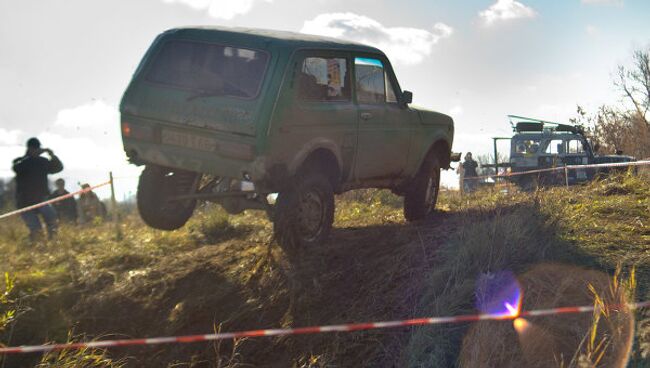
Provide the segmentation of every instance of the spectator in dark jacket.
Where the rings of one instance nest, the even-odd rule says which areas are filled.
[[[477,189],[478,183],[477,178],[478,174],[477,172],[478,164],[474,159],[473,161],[472,153],[468,152],[465,156],[464,162],[462,163],[464,175],[464,191],[462,192],[469,193],[473,192]]]
[[[37,138],[30,138],[27,142],[27,151],[25,156],[18,158],[13,161],[13,169],[16,174],[16,204],[17,208],[24,208],[47,200],[49,196],[48,178],[48,174],[53,174],[62,171],[63,167],[61,162],[50,149],[42,149],[40,142]],[[39,238],[42,231],[42,227],[41,216],[47,227],[49,239],[56,235],[57,225],[56,214],[54,209],[49,204],[29,211],[20,215],[30,231],[30,240],[33,242]],[[42,153],[47,153],[50,159],[41,157]]]
[[[77,204],[75,199],[72,196],[52,204],[55,210],[56,210],[57,216],[60,222],[76,223],[78,215],[77,210]],[[50,199],[54,199],[69,194],[69,193],[65,188],[65,181],[60,178],[55,181],[56,188],[54,192],[50,195]]]

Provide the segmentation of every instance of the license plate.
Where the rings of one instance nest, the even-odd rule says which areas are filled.
[[[182,147],[204,151],[215,152],[217,148],[217,143],[216,139],[196,135],[188,133],[167,130],[163,129],[161,138],[162,144],[172,145]]]

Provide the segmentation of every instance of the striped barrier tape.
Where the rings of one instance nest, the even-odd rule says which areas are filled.
[[[517,172],[509,172],[504,174],[498,175],[488,175],[466,178],[469,179],[503,178],[539,173],[557,171],[572,170],[592,168],[626,167],[635,166],[641,166],[650,165],[650,160],[645,160],[643,161],[639,161],[615,163],[594,164],[586,165],[573,165],[559,166],[547,168],[539,169]]]
[[[279,329],[267,329],[196,335],[131,339],[111,340],[57,344],[51,344],[30,346],[4,347],[0,348],[0,355],[11,354],[42,353],[53,351],[92,348],[102,348],[150,345],[190,343],[221,340],[231,340],[235,339],[295,335],[318,334],[336,332],[350,332],[393,328],[484,321],[493,321],[514,320],[521,317],[536,317],[556,315],[587,313],[595,311],[595,306],[577,306],[573,307],[564,307],[526,311],[520,312],[513,308],[511,314],[480,314],[445,317],[435,317],[392,321],[348,324]],[[628,309],[650,308],[650,301],[627,304]],[[620,305],[609,305],[607,309],[612,310],[620,309]]]
[[[36,204],[16,210],[0,215],[0,220],[26,212],[35,209],[67,199],[79,194],[86,193],[95,189],[103,187],[111,184],[111,180],[103,183],[84,189],[58,197]]]
[[[618,163],[583,165],[573,165],[563,166],[511,173],[507,173],[503,175],[489,175],[472,177],[467,179],[499,178],[530,174],[563,170],[568,170],[590,168],[621,167],[636,166],[650,165],[650,160],[641,161]],[[110,185],[112,181],[109,181],[93,186],[87,189],[83,189],[73,193],[71,193],[46,201],[13,211],[0,215],[0,220],[51,204],[55,203],[80,194],[105,186]],[[136,177],[121,177],[113,179],[121,179],[134,178]]]

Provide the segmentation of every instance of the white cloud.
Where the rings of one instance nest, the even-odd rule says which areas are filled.
[[[462,115],[464,111],[461,105],[456,105],[449,110],[449,114],[453,117],[455,118],[460,116]]]
[[[581,3],[591,5],[622,5],[624,4],[624,0],[581,0]]]
[[[450,36],[454,32],[451,27],[442,23],[436,23],[431,30],[403,27],[388,27],[371,18],[353,13],[328,13],[318,15],[313,19],[305,22],[300,32],[305,33],[339,38],[371,45],[383,50],[394,62],[409,65],[420,63],[431,54],[433,46],[442,39]]]
[[[598,35],[599,31],[599,29],[595,26],[591,25],[587,25],[585,29],[585,30],[589,36],[594,36]]]
[[[13,176],[13,172],[11,169],[13,159],[24,155],[25,151],[25,141],[23,141],[24,135],[20,130],[14,129],[9,130],[4,128],[0,128],[0,157],[2,157],[2,161],[0,164],[0,178],[7,178]]]
[[[51,129],[38,136],[44,146],[53,149],[64,162],[66,169],[78,171],[91,171],[95,170],[106,172],[113,169],[122,168],[126,161],[121,142],[119,113],[117,109],[99,100],[84,105],[59,111]]]
[[[119,112],[113,107],[100,100],[97,100],[91,103],[72,108],[60,110],[57,115],[54,125],[56,127],[73,128],[78,130],[82,128],[91,128],[94,132],[98,127],[107,128],[114,128],[119,120]]]
[[[16,145],[20,144],[19,140],[19,136],[23,133],[19,130],[15,129],[9,130],[2,128],[0,128],[0,145]]]
[[[251,11],[255,3],[260,1],[271,2],[274,0],[162,0],[166,3],[178,3],[186,5],[193,9],[198,10],[207,11],[209,16],[219,19],[230,20],[236,16],[245,14]]]
[[[533,9],[515,0],[497,0],[497,2],[492,5],[487,9],[479,13],[479,15],[483,21],[488,26],[500,21],[528,18],[533,18],[537,16],[537,12]]]

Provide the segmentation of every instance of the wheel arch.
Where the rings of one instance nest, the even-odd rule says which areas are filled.
[[[429,147],[422,159],[421,158],[420,167],[423,165],[424,161],[430,157],[436,157],[439,161],[440,167],[444,169],[449,169],[451,161],[451,147],[447,140],[441,138],[434,141]]]
[[[341,186],[342,176],[342,165],[340,153],[337,146],[331,142],[327,141],[320,141],[306,146],[296,157],[289,168],[289,175],[297,175],[301,170],[305,170],[309,167],[317,167],[321,168],[328,178],[335,192],[339,192]]]

